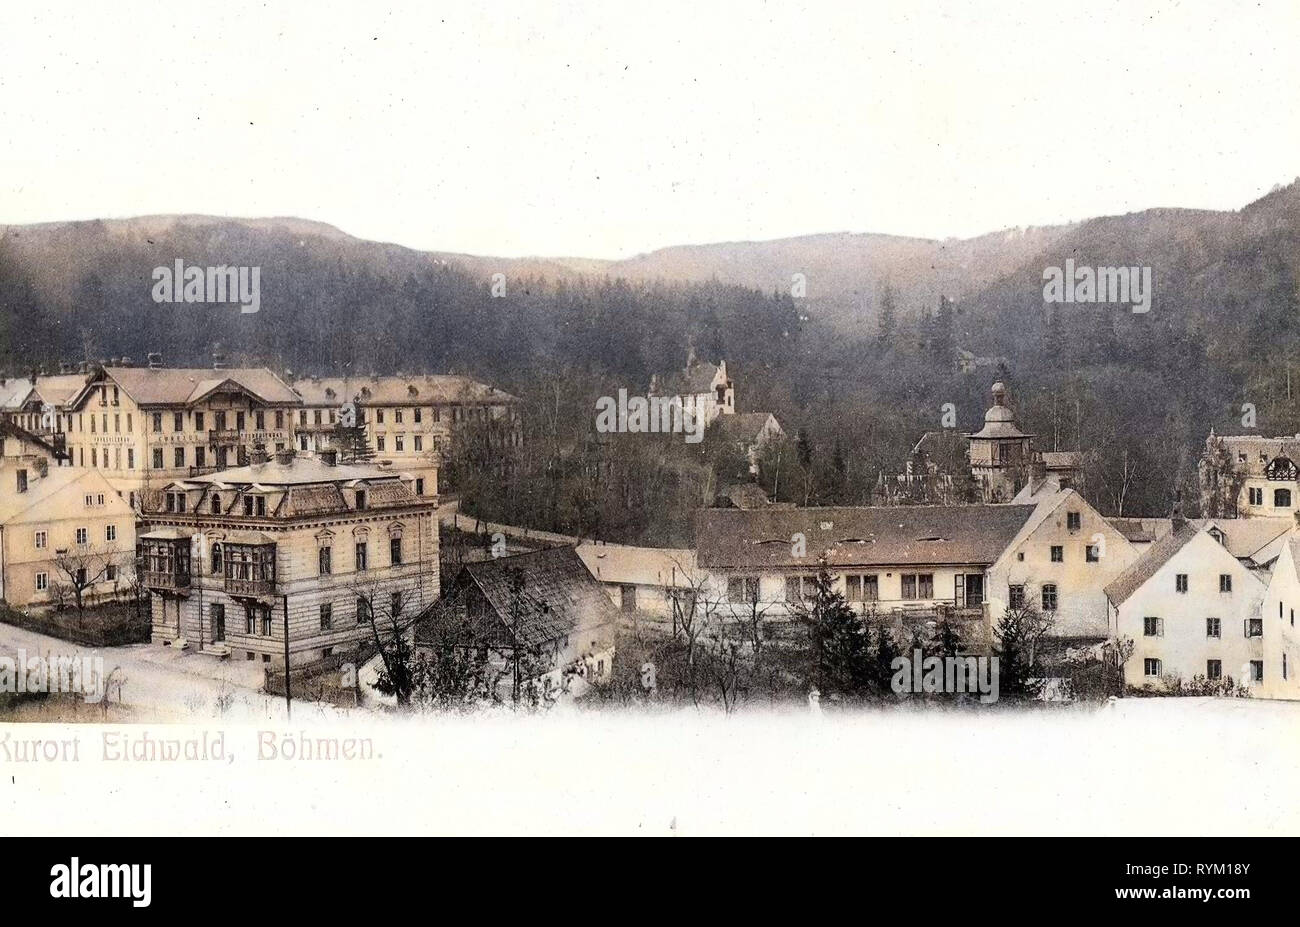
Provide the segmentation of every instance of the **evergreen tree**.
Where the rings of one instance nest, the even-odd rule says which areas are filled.
[[[993,631],[994,648],[999,660],[998,668],[1000,697],[1031,699],[1037,697],[1043,687],[1042,668],[1039,663],[1037,648],[1043,636],[1052,623],[1030,604],[1018,608],[1006,608]]]
[[[814,662],[812,680],[824,696],[834,693],[847,698],[861,697],[868,690],[870,679],[870,640],[862,622],[841,593],[835,591],[833,580],[823,563],[814,581],[814,594],[795,607],[795,615],[808,626],[812,642]]]

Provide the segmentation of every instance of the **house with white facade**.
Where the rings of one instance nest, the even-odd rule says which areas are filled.
[[[1211,681],[1230,678],[1260,692],[1271,676],[1265,664],[1265,623],[1260,613],[1269,581],[1265,571],[1235,556],[1209,528],[1178,521],[1170,533],[1152,544],[1143,555],[1104,589],[1109,603],[1110,635],[1117,639],[1130,638],[1135,650],[1123,668],[1126,685],[1167,689],[1175,678],[1187,682],[1198,676]]]
[[[1296,613],[1300,606],[1300,537],[1293,533],[1286,540],[1274,565],[1261,610],[1261,628],[1263,636],[1264,679],[1259,692],[1264,697],[1295,700],[1300,698],[1300,676],[1297,672],[1296,660],[1300,657],[1300,631],[1296,623]]]
[[[1104,588],[1139,558],[1139,553],[1126,538],[1073,489],[1054,493],[1037,504],[1033,514],[989,570],[990,617],[994,624],[1007,607],[1019,608],[1029,604],[1055,619],[1048,637],[1099,642],[1109,636],[1108,609]]]

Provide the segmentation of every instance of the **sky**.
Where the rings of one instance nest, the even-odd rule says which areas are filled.
[[[170,213],[299,217],[327,222],[357,236],[420,248],[503,256],[626,257],[669,245],[852,231],[942,238],[1168,206],[1235,210],[1300,173],[1300,2],[895,3],[533,2],[375,4],[174,2],[3,4],[0,27],[0,224]]]

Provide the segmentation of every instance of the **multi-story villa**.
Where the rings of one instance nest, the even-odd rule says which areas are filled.
[[[404,627],[439,596],[437,497],[416,495],[411,479],[373,466],[336,465],[332,450],[307,459],[285,449],[270,460],[257,450],[251,465],[169,482],[163,486],[155,507],[146,512],[138,552],[143,583],[152,593],[153,640],[217,655],[284,666],[319,661],[374,634],[371,616],[383,631],[391,631],[394,621]]]
[[[471,423],[487,426],[483,432],[491,439],[507,445],[518,445],[523,438],[517,413],[519,399],[496,388],[462,376],[428,375],[409,377],[399,376],[303,378],[292,385],[303,402],[294,424],[298,450],[312,452],[336,446],[336,429],[341,421],[364,425],[366,439],[375,456],[374,460],[411,475],[416,495],[437,495],[436,475],[455,429]]]
[[[1218,435],[1211,429],[1200,464],[1201,510],[1211,517],[1231,517],[1290,516],[1300,510],[1300,436]]]
[[[66,402],[62,415],[68,455],[72,466],[99,470],[134,508],[170,481],[249,463],[252,451],[259,445],[269,452],[290,449],[293,441],[293,413],[302,401],[284,382],[266,368],[163,368],[159,355],[151,355],[149,367],[98,367],[86,377],[80,389]]]

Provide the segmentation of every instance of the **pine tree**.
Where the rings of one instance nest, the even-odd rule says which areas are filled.
[[[355,417],[349,424],[344,415],[340,415],[333,431],[333,445],[338,451],[342,461],[350,463],[364,463],[373,460],[376,454],[370,443],[364,423]]]
[[[936,655],[947,657],[957,655],[962,644],[960,633],[945,616],[940,622],[931,643],[931,648]]]
[[[814,581],[814,594],[795,607],[796,616],[808,626],[814,651],[813,682],[825,696],[833,693],[850,698],[859,697],[868,690],[870,678],[870,641],[864,625],[840,592],[835,591],[832,577],[823,564]]]

